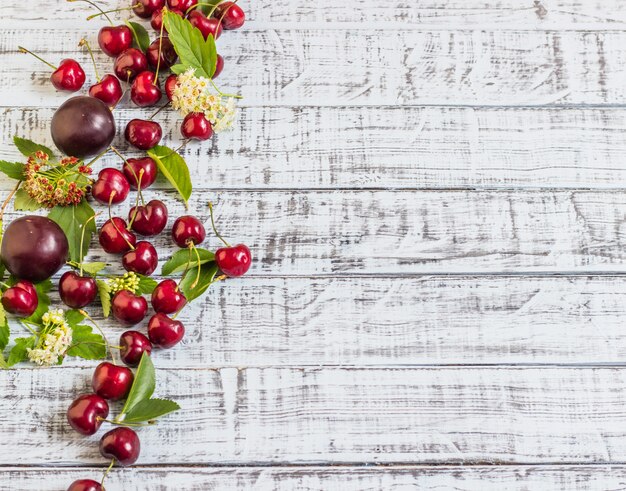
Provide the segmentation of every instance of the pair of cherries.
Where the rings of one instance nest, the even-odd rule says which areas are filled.
[[[38,304],[38,296],[35,287],[30,281],[24,280],[20,280],[12,286],[7,288],[2,295],[1,300],[2,305],[6,311],[18,317],[28,317],[36,311]]]

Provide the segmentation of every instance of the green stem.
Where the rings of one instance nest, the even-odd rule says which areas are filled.
[[[111,19],[98,5],[93,2],[89,0],[66,0],[71,3],[78,1],[82,1],[92,6],[98,10],[108,21],[112,26],[114,24],[113,23]]]
[[[170,104],[169,100],[167,103],[162,106],[154,113],[147,119],[150,120],[151,120],[157,115],[164,109],[170,105]]]
[[[104,150],[90,161],[86,166],[87,167],[89,167],[94,163],[105,155],[110,149],[110,147]]]
[[[228,247],[232,246],[221,236],[217,230],[214,220],[213,206],[211,202],[209,202],[208,205],[210,213],[211,222],[212,228],[217,237]]]
[[[104,482],[106,478],[110,472],[116,461],[116,460],[117,459],[113,458],[109,466],[105,472],[103,476],[101,481],[101,485],[102,487],[104,486]]]
[[[191,290],[195,289],[198,283],[200,278],[201,268],[201,261],[198,250],[197,249],[193,243],[190,243],[192,246],[194,252],[195,252],[197,260],[197,270],[196,277],[194,281],[191,285]]]
[[[151,426],[156,424],[156,421],[152,422],[144,423],[124,423],[123,421],[104,419],[106,418],[97,417],[98,420],[103,422],[107,422],[111,424],[119,426],[134,427],[144,427]]]
[[[231,97],[237,99],[241,99],[244,97],[243,96],[235,94],[230,94],[221,92],[221,91],[217,86],[212,78],[210,79],[209,79],[214,88],[218,93],[221,97]]]
[[[20,187],[22,181],[18,181],[16,185],[12,191],[9,194],[5,200],[0,207],[0,222],[2,222],[5,210],[11,200]]]
[[[88,21],[100,16],[107,16],[107,19],[108,18],[107,14],[130,10],[142,6],[140,5],[142,4],[138,3],[127,7],[121,8],[104,11],[101,10],[99,14],[93,14],[87,17]]]
[[[51,68],[56,71],[58,67],[53,65],[34,53],[20,46],[18,46],[18,50],[23,53],[26,53],[31,55]]]
[[[161,25],[159,37],[159,47],[157,65],[154,78],[153,85],[157,86],[158,82],[158,79],[161,62],[162,50],[163,36],[164,26],[164,22],[162,22]],[[167,14],[167,7],[163,7],[163,14]]]
[[[79,47],[84,45],[87,49],[91,58],[94,68],[94,70],[97,82],[101,82],[101,79],[98,72],[97,66],[93,52],[89,44],[86,39],[83,38],[79,43]]]
[[[100,333],[103,339],[109,353],[111,359],[115,364],[115,362],[112,351],[111,346],[108,342],[104,333],[97,323],[95,321],[86,311],[81,309],[79,311],[82,315],[92,323]],[[99,343],[93,343],[96,344],[101,344]]]
[[[86,229],[88,224],[91,220],[95,220],[95,214],[94,214],[83,224],[83,228],[81,232],[80,250],[79,255],[80,253],[80,265],[79,274],[82,278],[83,274],[83,258],[84,260],[83,250],[85,234]]]

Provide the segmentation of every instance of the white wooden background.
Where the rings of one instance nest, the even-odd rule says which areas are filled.
[[[238,129],[202,146],[190,145],[185,151],[196,185],[194,212],[207,219],[206,200],[218,200],[219,221],[228,236],[251,244],[256,260],[248,278],[221,283],[182,316],[189,332],[181,347],[155,355],[161,394],[180,400],[183,410],[140,434],[143,445],[139,466],[111,472],[107,490],[379,490],[626,489],[626,98],[626,2],[619,0],[429,0],[419,1],[243,0],[249,19],[243,30],[224,34],[218,44],[227,64],[220,82],[245,94]],[[93,364],[71,361],[62,368],[39,370],[27,367],[0,374],[0,490],[63,490],[74,478],[99,476],[106,464],[97,452],[97,438],[80,438],[66,425],[64,411],[73,397],[87,388]],[[99,22],[80,23],[88,8],[55,0],[41,0],[35,4],[3,1],[0,10],[1,159],[18,158],[9,141],[14,133],[50,144],[49,118],[65,96],[51,90],[44,66],[15,51],[20,43],[55,61],[72,54],[88,65],[86,55],[74,53],[82,35],[94,42]],[[177,141],[178,119],[170,112],[164,123],[167,141]],[[152,111],[121,108],[117,115],[121,128],[133,116]],[[173,216],[184,211],[169,191],[154,189],[147,195],[167,194]],[[122,330],[111,323],[104,323],[113,341]],[[164,256],[171,248],[164,237],[157,241]]]

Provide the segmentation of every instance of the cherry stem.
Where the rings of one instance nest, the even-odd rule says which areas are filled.
[[[140,198],[143,205],[145,206],[145,202],[141,190],[141,186],[142,180],[144,173],[144,169],[140,169],[138,177],[131,166],[131,170],[137,181],[138,185],[138,191],[135,205],[135,209],[133,214],[129,222],[128,228],[131,228],[138,214],[137,208],[139,205]]]
[[[137,3],[128,7],[121,8],[104,11],[101,10],[100,13],[90,15],[87,18],[88,21],[100,16],[107,16],[107,19],[108,18],[107,14],[112,13],[131,10],[135,8],[141,7],[141,3]]]
[[[83,263],[84,257],[83,252],[84,248],[83,247],[84,243],[85,233],[88,224],[91,220],[95,220],[95,218],[97,214],[94,214],[84,223],[83,228],[81,233],[80,252],[80,267],[79,274],[82,278],[83,274]]]
[[[4,282],[0,282],[0,286],[1,286],[8,289],[9,288],[10,288],[12,287],[8,284]]]
[[[94,68],[94,70],[97,82],[101,82],[101,79],[98,72],[97,66],[93,52],[89,44],[86,39],[82,38],[79,43],[79,46],[85,46],[87,49],[91,58]]]
[[[94,163],[104,156],[111,148],[111,146],[103,151],[91,160],[86,166],[87,167],[89,167]]]
[[[113,356],[113,352],[112,351],[111,346],[108,342],[104,333],[102,330],[92,317],[84,310],[80,309],[79,312],[87,319],[93,324],[100,333],[103,339],[110,357],[114,364],[115,364],[115,360]]]
[[[115,110],[117,107],[124,99],[129,90],[127,86],[124,91],[122,95],[115,105],[111,108],[111,111]]]
[[[201,6],[210,6],[212,7],[207,16],[208,17],[212,16],[212,15],[217,8],[219,6],[220,2],[215,3],[213,2],[198,2],[197,4],[193,5],[186,10],[185,15],[186,16],[193,10]]]
[[[18,47],[18,51],[22,53],[30,54],[31,55],[51,68],[56,71],[58,67],[53,65],[42,58],[31,51],[26,49],[26,48],[19,46]]]
[[[164,109],[170,105],[170,101],[167,102],[167,103],[162,106],[154,113],[147,119],[150,120],[151,120],[157,115]]]
[[[11,192],[9,194],[2,204],[0,208],[0,222],[2,222],[5,210],[11,200],[20,187],[22,181],[18,181],[18,182]]]
[[[111,19],[107,14],[107,13],[102,10],[98,5],[93,2],[89,0],[66,0],[71,3],[78,1],[82,1],[92,6],[98,10],[108,21],[112,26],[114,24],[113,23]]]
[[[115,229],[124,239],[127,244],[131,250],[135,251],[135,248],[128,240],[125,236],[120,230],[116,224],[112,216],[111,209],[112,200],[113,200],[116,193],[116,191],[113,191],[110,196],[108,210],[109,219],[111,223]]]
[[[111,420],[100,417],[96,417],[98,421],[106,422],[111,424],[119,426],[132,427],[143,427],[155,425],[157,423],[156,421],[145,423],[146,424],[140,423],[124,423],[123,421]]]
[[[162,52],[163,37],[164,27],[164,22],[161,22],[160,32],[159,37],[159,47],[157,65],[153,82],[153,84],[155,87],[158,83],[158,79],[161,62]],[[164,7],[162,13],[165,14],[168,12],[166,7]]]
[[[190,242],[190,246],[193,250],[196,256],[197,260],[197,270],[196,277],[194,281],[190,286],[192,290],[195,289],[200,279],[201,267],[201,261],[199,253],[193,242]]]
[[[115,457],[114,459],[113,457],[109,466],[105,472],[102,478],[101,483],[101,487],[105,486],[104,485],[104,482],[106,478],[110,472],[116,461]]]
[[[241,99],[244,97],[243,96],[236,94],[223,93],[217,86],[212,78],[209,79],[213,87],[218,93],[221,97],[231,97],[237,99]]]
[[[227,247],[231,247],[231,245],[221,236],[217,230],[214,219],[213,206],[214,205],[210,202],[209,201],[208,205],[210,213],[211,222],[212,228],[215,234]]]
[[[188,260],[182,275],[181,274],[181,279],[179,283],[177,285],[177,289],[183,280],[187,274],[190,268],[191,264],[192,254],[191,248],[192,247],[188,246]]]

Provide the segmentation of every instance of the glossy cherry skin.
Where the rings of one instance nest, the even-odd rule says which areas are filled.
[[[175,64],[178,57],[173,45],[169,38],[164,36],[161,41],[158,39],[154,40],[149,46],[146,55],[150,66],[155,69],[159,66],[160,70],[168,69]],[[158,65],[159,55],[159,49],[161,53],[160,65]]]
[[[105,168],[98,173],[98,178],[92,186],[92,196],[99,202],[103,204],[117,204],[123,202],[127,197],[130,190],[130,185],[122,172],[114,168]]]
[[[148,324],[148,336],[153,345],[162,348],[171,348],[181,341],[185,333],[184,325],[179,321],[173,319],[162,313],[158,313],[152,316]]]
[[[226,247],[218,249],[215,254],[215,260],[217,265],[224,274],[229,277],[238,277],[243,275],[249,270],[252,260],[251,252],[248,247],[242,244],[231,247]]]
[[[115,57],[132,46],[133,35],[131,29],[125,25],[120,25],[118,26],[106,26],[101,28],[98,34],[98,43],[102,51],[107,55],[111,57]]]
[[[120,357],[125,364],[132,367],[136,367],[139,363],[144,352],[150,355],[152,350],[152,345],[149,339],[143,334],[137,331],[130,330],[123,333],[120,338]]]
[[[82,276],[73,271],[68,271],[61,276],[59,283],[58,288],[61,299],[68,307],[75,309],[79,309],[88,305],[94,301],[97,295],[97,285],[94,277]]]
[[[123,91],[119,81],[113,74],[106,74],[101,80],[101,81],[93,85],[89,89],[89,95],[102,101],[110,107],[115,106],[119,101],[123,95]]]
[[[128,230],[126,222],[121,218],[115,217],[106,221],[101,228],[99,234],[99,242],[105,252],[113,254],[120,254],[129,251],[136,243],[136,236],[132,232]]]
[[[78,432],[84,435],[92,435],[96,433],[102,424],[102,420],[107,418],[109,413],[109,406],[106,400],[100,396],[95,394],[86,394],[80,396],[72,402],[67,411],[67,420],[71,427]]]
[[[214,71],[212,78],[214,79],[218,77],[221,73],[224,67],[224,58],[220,55],[218,54],[217,56],[215,73]]]
[[[100,454],[107,459],[115,459],[118,464],[122,466],[126,466],[134,464],[138,459],[140,451],[140,442],[136,433],[131,429],[127,427],[118,427],[103,435],[99,445]]]
[[[162,280],[153,291],[151,298],[151,304],[156,312],[166,314],[172,314],[181,310],[186,305],[187,301],[175,280],[170,279]]]
[[[134,250],[131,250],[124,254],[122,259],[123,267],[128,271],[147,276],[151,275],[156,269],[158,265],[158,256],[156,250],[153,245],[146,241],[138,241]]]
[[[164,85],[165,88],[165,92],[169,100],[172,101],[174,90],[176,86],[177,82],[177,75],[173,74],[172,74],[167,77],[167,78]]]
[[[85,73],[80,64],[76,60],[70,59],[63,59],[60,63],[57,69],[52,74],[50,79],[53,85],[57,90],[73,92],[80,90],[86,79]]]
[[[163,8],[165,4],[165,0],[131,0],[134,5],[140,4],[132,9],[135,14],[142,18],[147,18],[151,17],[153,13]]]
[[[127,125],[125,131],[125,138],[130,144],[141,150],[149,150],[158,144],[162,137],[162,128],[157,122],[137,119],[132,119]]]
[[[158,83],[154,84],[155,77],[155,73],[148,71],[144,71],[137,75],[131,86],[131,93],[130,98],[138,107],[146,107],[154,105],[161,99],[162,93]]]
[[[151,25],[154,30],[160,33],[163,23],[163,11],[162,9],[153,13],[151,17]],[[184,15],[181,11],[169,9],[171,13],[178,15],[183,19]],[[164,27],[162,32],[166,33],[167,31]]]
[[[28,317],[34,313],[38,305],[38,297],[33,284],[27,281],[23,280],[6,290],[2,295],[1,302],[6,311],[18,317]]]
[[[186,13],[189,8],[198,4],[198,0],[167,0],[167,4],[170,9],[174,10],[178,10],[184,13]]]
[[[210,34],[213,35],[214,39],[218,39],[222,32],[222,26],[217,18],[207,18],[200,10],[193,10],[188,16],[188,20],[192,25],[200,30],[205,40],[207,39]]]
[[[161,200],[152,200],[145,205],[142,205],[131,208],[129,215],[129,223],[132,223],[132,229],[139,234],[146,236],[154,236],[159,234],[166,226],[168,218],[168,213],[166,205]]]
[[[233,30],[242,27],[245,21],[245,14],[241,8],[233,2],[228,1],[220,4],[213,13],[213,17],[217,19],[222,19],[222,25],[225,30]]]
[[[202,223],[196,218],[189,215],[178,217],[172,228],[172,237],[175,243],[180,247],[187,247],[190,242],[197,245],[203,242],[206,236],[206,232]]]
[[[118,292],[113,296],[111,309],[114,317],[120,322],[125,325],[134,325],[142,321],[146,316],[148,308],[148,304],[145,298],[134,294],[126,289]]]
[[[203,113],[189,113],[184,119],[181,126],[181,134],[186,139],[193,139],[203,141],[209,139],[213,134],[212,124],[210,123]]]
[[[146,157],[142,158],[131,158],[126,161],[123,166],[123,171],[132,189],[138,189],[140,183],[142,190],[147,188],[153,184],[157,178],[158,170],[156,162],[151,157]]]
[[[73,482],[67,490],[68,491],[105,491],[105,489],[99,482],[89,479],[80,479],[82,480],[77,480]]]
[[[132,371],[129,368],[113,364],[109,362],[102,362],[95,369],[92,379],[92,387],[95,393],[104,399],[116,401],[125,398],[128,394],[132,385],[134,378]]]
[[[114,74],[121,80],[127,82],[132,82],[137,75],[142,72],[147,70],[148,66],[147,59],[143,52],[135,48],[129,48],[117,56],[114,63]]]

